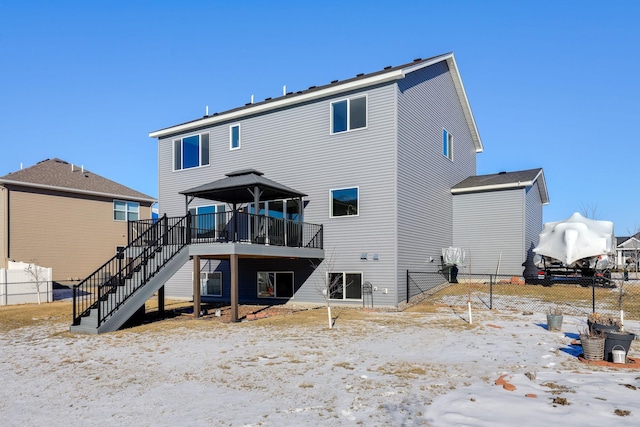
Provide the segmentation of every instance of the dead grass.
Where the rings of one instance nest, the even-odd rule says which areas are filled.
[[[70,325],[72,321],[72,306],[71,302],[65,301],[60,301],[41,304],[27,304],[4,306],[0,307],[0,332],[5,333],[20,328],[55,323],[65,323]]]

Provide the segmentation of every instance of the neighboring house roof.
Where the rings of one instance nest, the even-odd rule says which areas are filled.
[[[230,120],[236,120],[249,115],[257,114],[306,102],[334,95],[401,79],[407,74],[443,61],[447,62],[460,103],[477,152],[483,152],[483,147],[458,69],[453,52],[425,59],[419,58],[410,63],[394,67],[389,66],[379,71],[366,74],[359,74],[355,77],[341,81],[335,80],[329,84],[321,86],[312,86],[306,90],[295,92],[289,92],[282,96],[274,98],[268,98],[261,102],[249,103],[244,106],[219,113],[215,113],[192,121],[151,132],[148,135],[153,138],[159,138],[190,131]]]
[[[179,193],[189,196],[230,203],[243,203],[252,202],[256,199],[253,191],[255,187],[259,188],[260,193],[259,200],[271,200],[291,198],[300,198],[307,195],[262,176],[264,173],[251,169],[228,173],[225,178],[187,190]]]
[[[616,237],[617,243],[617,249],[631,249],[635,250],[640,248],[640,232],[632,236],[628,236]]]
[[[469,177],[452,187],[452,194],[458,194],[476,192],[502,190],[520,188],[525,188],[537,184],[540,192],[542,204],[548,204],[549,200],[547,188],[542,168],[511,172],[502,172],[493,174],[473,176]]]
[[[0,185],[12,185],[61,191],[111,197],[153,203],[155,199],[147,195],[93,173],[82,167],[76,166],[57,158],[44,160],[32,166],[0,177]]]

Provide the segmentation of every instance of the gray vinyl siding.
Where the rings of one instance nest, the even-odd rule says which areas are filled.
[[[324,302],[323,297],[316,292],[317,283],[327,271],[363,272],[363,281],[369,281],[380,289],[389,288],[389,293],[375,296],[376,305],[396,306],[395,243],[395,213],[394,209],[395,179],[395,85],[388,84],[358,92],[368,96],[367,128],[333,135],[330,134],[330,103],[354,94],[320,100],[297,106],[214,126],[203,130],[210,133],[210,166],[172,172],[172,139],[203,132],[193,132],[159,140],[159,205],[161,214],[166,213],[170,216],[183,215],[185,211],[184,197],[179,195],[180,191],[223,178],[224,174],[236,170],[251,168],[261,171],[268,178],[308,194],[304,222],[324,224],[325,260],[297,291],[294,300]],[[360,194],[359,216],[334,218],[329,218],[329,190],[357,186]],[[229,151],[229,124],[241,124],[241,149]],[[167,289],[191,288],[191,275],[178,274]],[[240,273],[240,288],[255,287],[255,269]],[[360,253],[370,253],[368,261],[360,261]],[[279,261],[271,260],[272,270],[278,268]],[[373,253],[379,254],[379,261],[373,261]],[[210,203],[196,200],[192,205]]]
[[[533,254],[532,249],[538,245],[539,238],[539,234],[542,230],[543,226],[543,212],[539,188],[537,183],[528,189],[525,198],[526,203],[525,207],[526,211],[525,216],[525,235],[523,260],[526,262],[525,276],[536,273],[537,269],[533,264]]]
[[[398,220],[397,231],[398,258],[396,272],[398,287],[397,303],[406,300],[406,270],[435,271],[439,268],[442,248],[450,247],[453,241],[452,204],[451,186],[476,173],[476,151],[447,64],[441,62],[408,75],[398,83],[397,90],[398,105],[397,212]],[[443,128],[453,135],[453,162],[442,155]],[[428,262],[431,256],[435,262]]]
[[[471,274],[495,274],[500,260],[500,274],[521,276],[522,272],[524,238],[525,194],[524,189],[508,190],[454,195],[454,227],[453,246],[463,248],[467,256],[465,269],[461,269],[461,274],[471,272]]]

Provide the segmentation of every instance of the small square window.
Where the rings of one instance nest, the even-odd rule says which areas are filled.
[[[333,217],[346,216],[357,216],[359,212],[359,191],[358,187],[354,187],[350,188],[336,189],[330,191],[331,197],[330,204],[331,211],[329,216]]]
[[[363,128],[367,127],[367,99],[366,95],[361,97],[342,100],[331,103],[331,134],[339,133],[351,130]]]
[[[450,160],[453,160],[453,136],[445,129],[443,129],[443,155]]]
[[[222,296],[222,272],[212,271],[214,272],[201,272],[201,295],[208,296]]]
[[[230,150],[239,149],[241,145],[240,125],[234,125],[230,127]]]

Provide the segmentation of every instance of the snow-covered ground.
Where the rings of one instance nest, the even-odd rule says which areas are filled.
[[[170,327],[135,328],[99,336],[71,335],[66,323],[22,328],[0,336],[0,426],[91,426],[96,425],[141,426],[156,425],[273,426],[329,425],[336,426],[529,426],[556,425],[579,426],[640,425],[640,370],[583,365],[576,357],[581,348],[570,344],[587,319],[565,316],[561,333],[547,331],[545,314],[474,312],[472,326],[464,309],[441,308],[437,313],[381,312],[340,313],[332,330],[322,321],[303,320],[304,313],[234,324],[188,319],[170,320]],[[640,341],[634,341],[630,356],[639,355]],[[500,377],[507,382],[507,387],[495,384]],[[639,324],[630,323],[626,328],[640,330]]]

